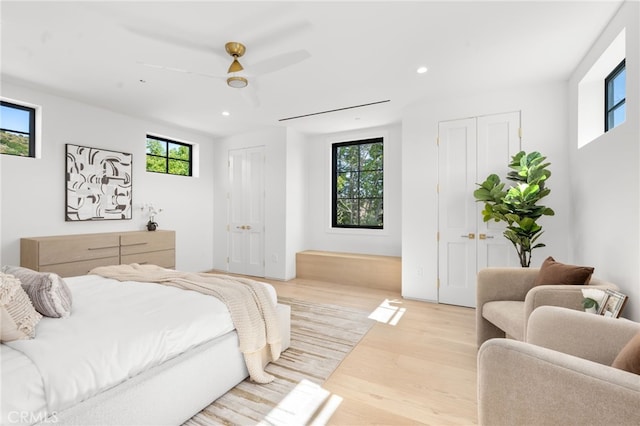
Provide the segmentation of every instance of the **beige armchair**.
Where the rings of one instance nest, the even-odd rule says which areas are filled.
[[[502,337],[509,337],[517,340],[524,341],[526,337],[526,328],[527,320],[535,308],[545,305],[559,306],[577,310],[583,310],[581,289],[587,287],[582,285],[545,285],[533,286],[540,268],[487,268],[479,271],[477,278],[476,309],[477,346],[481,347],[482,343],[491,338]],[[617,285],[592,277],[588,287],[617,290]]]
[[[615,319],[558,307],[544,306],[535,310],[530,316],[526,343],[507,339],[491,339],[483,344],[478,353],[478,420],[481,425],[637,425],[640,421],[640,376],[610,366],[619,352],[640,329],[640,324],[624,319]]]

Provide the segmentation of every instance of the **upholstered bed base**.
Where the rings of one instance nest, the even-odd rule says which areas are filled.
[[[123,383],[62,412],[56,414],[38,425],[51,424],[54,420],[57,425],[176,425],[184,422],[246,378],[248,374],[243,356],[238,349],[239,344],[237,333],[233,331],[201,345],[152,369],[145,371]],[[278,304],[277,309],[280,324],[283,350],[290,346],[290,306]]]

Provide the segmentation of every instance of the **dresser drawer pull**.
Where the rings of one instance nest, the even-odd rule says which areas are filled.
[[[88,250],[99,250],[113,248],[117,248],[120,246],[116,245],[115,246],[111,246],[97,247],[89,247]]]
[[[147,242],[140,242],[138,243],[126,244],[122,244],[123,247],[129,247],[134,246],[145,245],[149,243]]]

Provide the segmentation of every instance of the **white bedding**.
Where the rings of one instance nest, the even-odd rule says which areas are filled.
[[[36,339],[2,343],[1,361],[2,423],[29,424],[61,411],[122,382],[149,368],[159,364],[201,344],[233,330],[233,325],[226,306],[216,298],[198,293],[150,283],[120,282],[92,275],[65,279],[73,294],[72,315],[65,319],[43,318],[36,328]],[[18,413],[35,412],[27,419],[18,418]],[[273,287],[266,285],[275,303],[276,295]]]

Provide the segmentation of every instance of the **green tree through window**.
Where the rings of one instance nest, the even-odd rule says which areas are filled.
[[[146,150],[146,171],[153,172],[186,176],[192,176],[192,149],[191,145],[178,142],[163,138],[147,135]]]
[[[4,101],[0,101],[0,153],[4,154],[28,157],[35,157],[35,118],[36,112],[35,108],[24,106]]]
[[[360,228],[383,229],[383,138],[370,139],[332,144],[333,177],[332,193],[332,226],[343,228]]]

